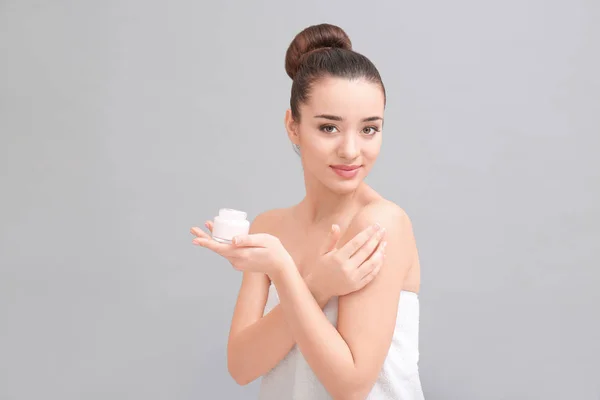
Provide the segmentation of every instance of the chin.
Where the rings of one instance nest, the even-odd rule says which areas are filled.
[[[359,178],[351,180],[343,181],[332,181],[334,182],[329,181],[326,186],[333,192],[339,194],[346,194],[351,193],[357,190],[363,180],[362,178],[358,179]]]

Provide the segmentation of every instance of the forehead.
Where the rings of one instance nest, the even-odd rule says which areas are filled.
[[[351,117],[354,116],[358,118],[365,116],[373,116],[378,115],[383,117],[384,105],[384,98],[382,89],[378,84],[364,79],[351,79],[332,77],[327,77],[316,81],[311,90],[307,104],[303,105],[306,110],[310,112],[326,113],[335,115]]]

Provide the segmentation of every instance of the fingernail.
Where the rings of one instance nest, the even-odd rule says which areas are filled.
[[[382,247],[384,250],[387,245],[387,242],[384,241],[382,244]]]
[[[381,228],[381,226],[377,223],[376,223],[373,225],[373,229],[376,231],[380,230]]]

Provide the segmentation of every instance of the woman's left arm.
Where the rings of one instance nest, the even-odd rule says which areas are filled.
[[[292,265],[282,266],[272,277],[278,292],[282,309],[295,340],[305,359],[324,386],[335,399],[364,399],[370,391],[377,378],[390,347],[397,314],[399,298],[406,274],[417,258],[417,251],[410,219],[401,208],[387,201],[381,201],[372,204],[360,211],[350,225],[340,243],[340,247],[371,224],[378,223],[386,229],[386,256],[381,270],[372,282],[360,290],[339,298],[338,320],[337,329],[329,322],[307,287],[297,269]]]

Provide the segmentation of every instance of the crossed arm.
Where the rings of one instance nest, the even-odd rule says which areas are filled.
[[[264,375],[277,365],[289,352],[296,343],[285,319],[280,305],[275,306],[267,315],[263,316],[264,309],[266,304],[270,282],[269,278],[264,273],[244,272],[241,285],[232,320],[228,343],[228,369],[230,374],[238,384],[245,385]],[[249,233],[262,233],[269,225],[269,217],[268,212],[258,216],[253,222]],[[315,293],[314,299],[321,309],[330,300]]]
[[[326,389],[336,399],[364,398],[371,389],[378,375],[390,345],[394,328],[399,298],[405,276],[415,260],[416,248],[410,220],[400,208],[388,202],[379,202],[368,206],[355,217],[339,243],[343,245],[363,229],[377,221],[386,229],[387,245],[385,262],[376,278],[368,285],[360,290],[339,298],[337,329],[328,321],[294,265],[284,266],[272,279],[278,290],[280,304],[266,316],[262,318],[269,282],[267,277],[248,274],[244,277],[231,329],[228,354],[230,371],[238,383],[246,383],[267,372],[281,360],[293,345],[297,344],[304,357]]]

